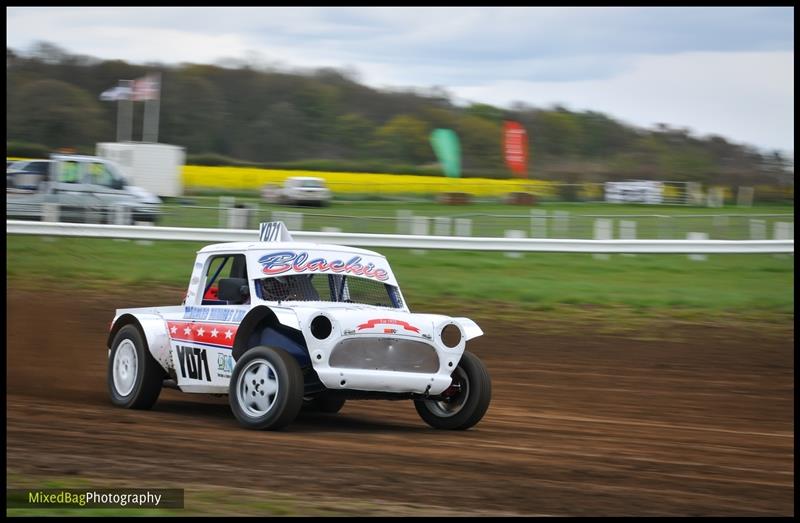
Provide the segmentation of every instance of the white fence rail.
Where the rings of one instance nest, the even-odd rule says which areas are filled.
[[[609,240],[462,237],[398,235],[390,234],[368,234],[299,231],[291,233],[296,240],[357,246],[422,249],[439,249],[473,251],[601,253],[661,253],[684,254],[783,253],[793,253],[794,241],[790,239],[743,241],[717,240]],[[102,225],[7,220],[7,234],[15,234],[104,238],[212,242],[258,241],[258,230]]]

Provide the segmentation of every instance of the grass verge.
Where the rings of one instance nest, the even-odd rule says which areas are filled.
[[[404,249],[382,249],[393,269],[412,311],[422,306],[439,308],[437,312],[521,321],[534,316],[593,321],[621,327],[643,321],[662,318],[709,323],[749,320],[773,325],[793,321],[793,255],[709,255],[707,261],[691,261],[684,255],[611,255],[610,259],[600,261],[587,254],[529,253],[520,258],[508,258],[502,253],[431,251],[419,255]],[[126,288],[131,294],[163,288],[169,299],[152,305],[180,304],[199,243],[158,241],[146,244],[128,240],[119,240],[9,235],[7,239],[7,282],[9,287],[60,292],[80,289],[92,291]]]

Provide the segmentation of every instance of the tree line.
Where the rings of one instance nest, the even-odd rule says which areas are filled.
[[[276,166],[316,166],[320,168],[434,174],[440,172],[428,138],[433,128],[453,128],[460,138],[464,176],[508,177],[502,150],[503,121],[516,120],[526,128],[530,142],[530,177],[570,182],[633,178],[698,181],[709,183],[789,183],[793,178],[793,164],[779,153],[732,142],[720,136],[695,137],[689,129],[659,125],[654,129],[637,128],[595,111],[575,112],[559,106],[543,108],[517,103],[507,110],[478,102],[465,107],[456,105],[444,89],[379,90],[360,84],[355,72],[326,68],[301,72],[279,71],[243,61],[230,60],[218,64],[141,65],[74,54],[50,43],[39,43],[24,52],[7,48],[7,140],[53,148],[70,147],[90,152],[98,141],[115,141],[117,103],[99,101],[100,93],[116,85],[120,79],[137,79],[153,71],[162,73],[159,142],[184,146],[190,159],[202,163],[231,163]],[[134,139],[141,137],[142,105],[135,103]]]

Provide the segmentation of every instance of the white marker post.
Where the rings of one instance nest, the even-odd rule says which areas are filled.
[[[406,235],[411,234],[411,224],[413,215],[412,211],[406,210],[396,210],[396,228],[397,234]]]
[[[141,239],[139,240],[135,240],[135,244],[146,246],[150,246],[154,244],[153,240]],[[151,227],[155,224],[151,221],[135,221],[134,224],[136,226]]]
[[[750,219],[749,223],[750,225],[750,240],[767,240],[767,228],[766,221],[762,219]]]
[[[234,207],[235,203],[235,198],[228,196],[219,196],[219,227],[222,228],[226,227],[227,219],[227,209]]]
[[[434,236],[450,236],[452,227],[452,218],[448,217],[434,217]]]
[[[537,210],[530,210],[531,216],[531,238],[547,238],[547,211]]]
[[[505,238],[525,238],[525,231],[519,230],[506,230],[504,234]],[[523,253],[519,252],[506,252],[504,256],[511,258],[521,258]]]
[[[613,233],[613,220],[609,219],[596,219],[594,225],[594,240],[608,240],[612,239]],[[603,253],[594,253],[592,258],[599,260],[606,260],[610,259],[609,254]]]
[[[411,223],[411,235],[420,235],[425,236],[429,235],[429,218],[422,216],[413,216]],[[422,249],[410,249],[413,254],[421,255],[426,254],[427,251]]]
[[[752,187],[740,186],[738,189],[737,202],[737,206],[742,207],[752,207],[753,200],[754,196],[754,188]]]
[[[687,236],[687,240],[708,240],[708,234],[700,232],[690,232]],[[704,254],[692,254],[688,255],[689,260],[698,261],[706,261],[708,257]]]
[[[620,239],[627,240],[636,240],[636,228],[637,224],[636,221],[626,220],[620,220],[619,229],[619,235]],[[622,256],[635,256],[635,254],[627,253],[623,253]]]
[[[774,225],[774,240],[788,240],[793,239],[793,222],[776,222]],[[785,258],[787,256],[784,254],[776,254],[773,256],[781,258]]]
[[[468,237],[472,235],[472,220],[467,218],[457,218],[454,220],[455,236]]]
[[[718,238],[723,238],[727,229],[729,225],[729,217],[725,215],[714,215],[712,219],[712,226],[714,230],[715,235]]]
[[[565,239],[569,237],[569,220],[570,216],[569,212],[565,211],[554,211],[554,235],[556,238]]]

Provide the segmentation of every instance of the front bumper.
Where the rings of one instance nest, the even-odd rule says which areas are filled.
[[[439,394],[451,385],[451,374],[457,365],[463,353],[463,348],[448,349],[424,342],[418,338],[399,336],[388,337],[384,336],[359,335],[350,337],[344,337],[332,343],[316,347],[310,353],[312,364],[320,380],[326,388],[381,392],[431,394]]]

